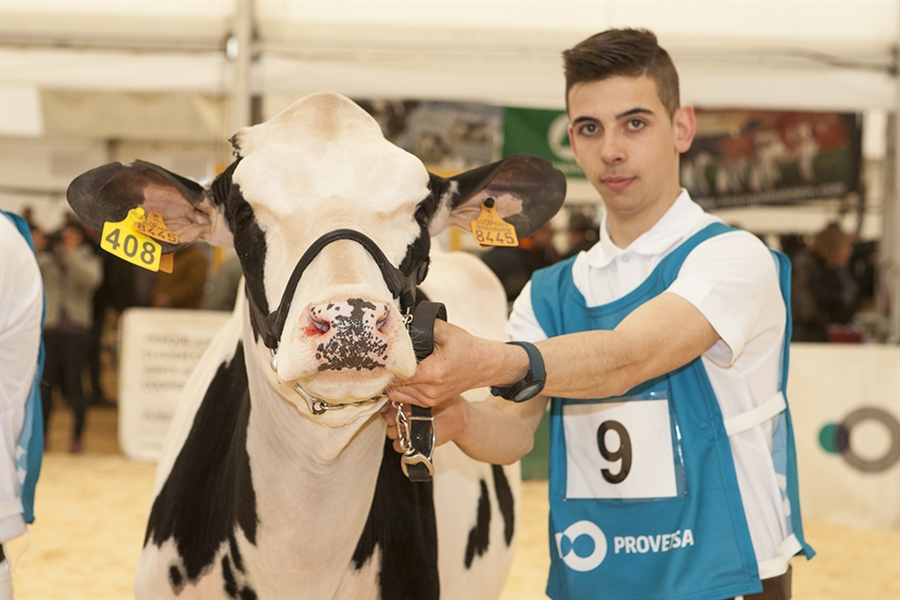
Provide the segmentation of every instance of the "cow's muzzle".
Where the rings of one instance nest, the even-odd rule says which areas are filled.
[[[421,263],[409,276],[391,263],[373,240],[361,232],[349,229],[338,229],[322,235],[307,249],[295,267],[284,291],[279,307],[264,318],[257,319],[257,325],[265,345],[274,352],[277,348],[300,279],[304,271],[325,246],[338,240],[352,240],[363,246],[372,256],[379,268],[390,292],[394,298],[400,299],[401,314],[408,314],[414,302],[416,285],[422,281],[427,273],[428,262]]]

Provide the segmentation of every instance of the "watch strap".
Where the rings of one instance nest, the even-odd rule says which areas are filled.
[[[517,345],[525,349],[529,359],[529,368],[524,377],[520,380],[507,387],[492,386],[490,390],[492,395],[501,397],[508,400],[521,401],[527,400],[537,394],[537,392],[525,398],[517,399],[515,397],[520,390],[536,381],[544,382],[546,375],[543,358],[539,350],[534,344],[524,341],[510,341],[506,344],[513,345]]]

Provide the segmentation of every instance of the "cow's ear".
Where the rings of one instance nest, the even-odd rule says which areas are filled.
[[[566,192],[566,179],[564,174],[553,166],[549,160],[526,154],[516,154],[499,161],[465,172],[445,180],[437,211],[431,222],[430,232],[433,236],[451,224],[471,232],[471,222],[480,215],[482,204],[488,197],[493,198],[498,214],[515,228],[517,237],[521,239],[532,234],[552,218],[562,206]]]
[[[224,226],[224,221],[211,203],[205,189],[199,184],[156,165],[142,161],[136,161],[130,165],[112,163],[96,168],[77,177],[68,187],[67,198],[71,207],[84,222],[102,231],[104,222],[119,222],[125,219],[130,210],[139,206],[147,212],[159,212],[167,228],[179,237],[179,243],[175,245],[163,243],[163,251],[168,253],[202,238],[215,245],[230,245],[230,234]]]

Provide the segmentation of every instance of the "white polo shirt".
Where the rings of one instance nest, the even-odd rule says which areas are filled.
[[[686,259],[674,283],[666,290],[687,300],[705,316],[721,339],[701,356],[725,420],[746,413],[778,396],[781,373],[781,355],[786,316],[774,260],[765,245],[749,232],[737,231],[718,235],[698,245]],[[624,249],[615,246],[609,236],[607,218],[602,219],[600,240],[589,250],[580,253],[573,263],[573,281],[591,308],[617,300],[637,288],[666,256],[694,234],[719,219],[703,211],[684,190],[655,225]],[[762,579],[783,575],[800,545],[788,527],[790,508],[782,499],[771,455],[774,418],[729,437],[741,495]],[[511,339],[536,341],[548,338],[533,313],[530,281],[515,301],[506,330]]]
[[[35,257],[27,242],[7,216],[0,215],[0,543],[4,543],[22,534],[25,528],[21,498],[22,482],[25,475],[17,470],[17,444],[25,422],[26,403],[31,391],[36,369],[40,343],[43,296],[42,280]]]

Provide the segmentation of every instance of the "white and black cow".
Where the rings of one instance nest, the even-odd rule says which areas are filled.
[[[230,321],[214,340],[187,384],[159,465],[154,496],[136,582],[136,597],[255,598],[383,598],[490,597],[499,595],[511,564],[520,486],[518,470],[473,462],[450,443],[436,450],[434,483],[413,483],[404,478],[379,416],[388,384],[415,372],[413,347],[400,312],[427,271],[431,236],[454,224],[467,229],[488,196],[521,237],[530,234],[559,210],[565,191],[565,178],[546,161],[523,154],[447,179],[430,174],[417,158],[385,140],[375,120],[348,99],[331,92],[306,96],[268,122],[245,129],[231,139],[237,159],[207,188],[146,162],[100,166],[72,181],[68,194],[71,206],[90,225],[122,221],[133,206],[159,212],[182,246],[198,240],[235,248],[243,268],[246,288]],[[458,253],[441,253],[422,289],[447,305],[450,320],[482,335],[501,338],[506,306],[499,282],[475,257]],[[318,241],[323,233],[350,229],[367,237],[344,233]]]

